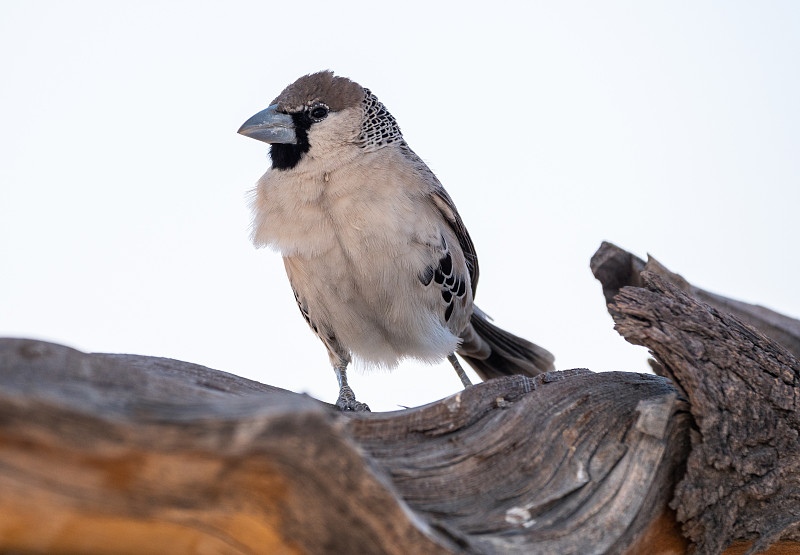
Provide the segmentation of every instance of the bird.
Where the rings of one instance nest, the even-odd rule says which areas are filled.
[[[534,375],[553,370],[554,356],[545,349],[498,327],[474,303],[480,271],[475,246],[450,195],[427,165],[409,148],[394,117],[369,89],[327,70],[303,75],[285,88],[267,107],[246,120],[237,133],[269,144],[270,169],[259,179],[251,197],[251,240],[256,247],[269,247],[280,253],[301,315],[326,348],[340,388],[336,406],[343,411],[370,411],[368,404],[358,401],[347,380],[347,367],[354,359],[372,366],[391,369],[408,358],[434,363],[448,359],[466,388],[472,385],[455,354],[461,356],[483,380],[513,374]],[[519,285],[512,269],[507,270],[511,286]]]

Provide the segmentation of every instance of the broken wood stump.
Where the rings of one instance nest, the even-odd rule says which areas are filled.
[[[624,286],[643,287],[641,272],[646,271],[658,275],[694,299],[707,304],[722,312],[731,314],[757,329],[772,340],[778,342],[791,352],[795,358],[800,359],[800,321],[765,307],[728,298],[692,285],[682,276],[669,270],[650,255],[646,261],[608,242],[603,242],[591,259],[590,266],[594,275],[601,283],[607,304],[614,304],[614,298]]]
[[[753,542],[749,552],[761,552],[780,539],[788,540],[775,548],[800,552],[800,470],[800,363],[794,353],[800,346],[800,322],[760,306],[746,304],[698,289],[650,257],[647,263],[609,243],[604,243],[592,259],[591,268],[601,282],[617,331],[633,344],[648,346],[656,360],[655,372],[669,377],[688,400],[697,430],[690,435],[692,445],[684,476],[679,483],[671,506],[675,508],[684,533],[699,553],[718,553],[737,541]]]

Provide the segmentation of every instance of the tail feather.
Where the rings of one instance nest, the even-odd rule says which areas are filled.
[[[554,356],[547,350],[524,339],[514,335],[492,324],[480,310],[475,310],[470,320],[473,333],[468,333],[458,353],[484,380],[504,376],[517,374],[533,376],[554,370]]]

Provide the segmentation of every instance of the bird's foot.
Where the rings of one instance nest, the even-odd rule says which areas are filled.
[[[371,412],[367,404],[357,401],[353,392],[349,386],[345,386],[340,389],[339,397],[336,402],[336,406],[343,412]]]

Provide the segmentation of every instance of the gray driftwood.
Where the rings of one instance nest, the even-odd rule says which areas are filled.
[[[652,261],[647,264],[606,243],[591,261],[619,330],[629,341],[650,347],[662,375],[570,370],[530,378],[518,376],[489,381],[427,406],[389,413],[345,415],[314,399],[188,363],[133,355],[85,354],[63,346],[25,339],[0,339],[0,553],[407,553],[680,554],[693,547],[699,554],[740,553],[749,548],[775,554],[800,553],[800,454],[798,409],[800,368],[790,345],[797,336],[794,321],[775,313],[756,310],[767,335],[779,337],[785,348],[727,312],[751,309],[714,295],[718,309],[698,300],[704,293]]]
[[[597,374],[577,369],[530,378],[514,377],[484,383],[428,406],[390,413],[346,415],[312,399],[195,365],[148,357],[83,354],[63,346],[27,340],[1,340],[0,357],[0,546],[11,551],[60,553],[197,553],[618,553],[645,537],[670,498],[676,464],[686,456],[686,409],[666,380],[652,375],[621,373]]]

